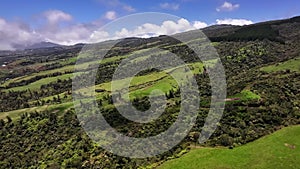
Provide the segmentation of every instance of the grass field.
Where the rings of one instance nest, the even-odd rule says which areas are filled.
[[[44,78],[36,81],[25,86],[20,86],[12,88],[6,89],[8,90],[19,91],[28,89],[32,90],[36,90],[40,89],[40,86],[45,84],[49,84],[49,83],[57,81],[58,79],[63,80],[70,78],[74,75],[72,74],[64,74],[64,75],[53,77]]]
[[[2,84],[2,86],[6,86],[10,83],[15,82],[19,82],[23,80],[27,80],[35,77],[36,76],[47,75],[59,72],[61,73],[66,72],[70,72],[74,71],[75,66],[73,65],[64,65],[70,62],[76,62],[76,59],[78,58],[71,58],[68,60],[59,62],[64,66],[60,68],[49,70],[41,71],[37,73],[32,73],[32,74],[19,77],[12,79],[9,80]],[[116,56],[114,57],[106,58],[101,61],[101,64],[112,62],[126,57],[128,56]],[[86,68],[90,65],[99,62],[97,61],[93,61],[91,62],[85,62],[77,65],[77,68],[82,69]],[[56,77],[60,78],[59,76]]]
[[[254,169],[282,169],[287,168],[294,169],[299,168],[300,154],[300,142],[299,138],[300,134],[300,126],[290,126],[282,129],[274,133],[242,146],[233,149],[223,148],[203,148],[193,149],[188,153],[184,155],[180,158],[168,161],[163,164],[158,168],[162,169],[212,169],[240,169],[245,168]]]
[[[67,65],[69,66],[64,66],[64,67],[51,70],[42,71],[37,73],[33,73],[29,75],[24,76],[15,78],[13,79],[11,79],[5,82],[2,86],[5,86],[9,84],[10,83],[15,82],[19,82],[23,80],[27,80],[32,78],[36,76],[43,75],[48,75],[54,73],[60,72],[61,73],[68,71],[72,71],[74,70],[74,66],[72,65]]]
[[[177,85],[176,81],[172,78],[170,76],[159,81],[153,85],[150,85],[145,87],[141,89],[135,90],[130,92],[130,98],[140,97],[147,96],[154,90],[160,90],[165,93],[166,93],[173,88],[176,88],[177,86]]]
[[[241,100],[256,100],[261,98],[260,96],[256,94],[249,90],[242,90],[241,92],[229,98],[239,98]]]
[[[261,68],[262,71],[269,72],[273,72],[285,70],[288,70],[300,72],[300,57],[293,59],[283,62],[279,64],[276,64],[268,66]]]
[[[51,112],[55,111],[60,112],[61,112],[67,109],[72,107],[73,106],[73,102],[65,102],[67,103],[58,104],[48,105],[44,105],[44,106],[21,109],[7,112],[1,112],[0,115],[0,119],[5,119],[7,115],[13,119],[17,119],[22,114],[27,112],[28,113],[35,112],[35,111],[39,112],[47,110]]]
[[[180,68],[182,67],[177,67],[168,70],[159,72],[155,72],[145,75],[141,76],[137,76],[132,79],[130,83],[130,96],[137,97],[141,97],[146,96],[150,94],[152,90],[158,89],[166,93],[167,92],[173,88],[177,88],[177,82],[167,73],[172,71],[172,74],[177,75],[175,76],[181,77],[185,76],[185,72]],[[198,74],[202,72],[203,70],[203,63],[199,62],[195,62],[197,63],[190,64],[188,65],[190,68],[193,74]],[[94,87],[97,89],[103,89],[107,91],[111,91],[111,83],[109,82],[107,83],[103,83]],[[123,80],[118,80],[114,83],[116,83],[116,88],[121,89],[125,86],[126,85],[124,85],[127,79],[121,79]]]

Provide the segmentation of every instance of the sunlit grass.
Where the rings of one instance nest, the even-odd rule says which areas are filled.
[[[297,168],[300,160],[300,148],[299,150],[300,144],[299,136],[300,134],[300,126],[291,126],[293,127],[288,127],[250,143],[233,149],[223,148],[203,148],[193,149],[188,153],[180,158],[168,161],[158,168],[165,169],[194,169],[227,168],[238,169],[243,168],[256,169],[275,168],[273,169],[286,168]]]
[[[295,71],[300,72],[300,56],[299,58],[291,59],[287,61],[281,63],[268,66],[261,68],[262,71],[269,72],[273,72],[285,70]]]

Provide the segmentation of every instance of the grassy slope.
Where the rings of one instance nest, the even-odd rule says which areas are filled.
[[[6,86],[10,83],[17,82],[19,82],[23,80],[27,80],[36,76],[44,75],[48,75],[53,73],[62,72],[60,73],[66,72],[70,72],[74,71],[75,66],[73,65],[66,65],[67,63],[74,62],[76,61],[77,57],[76,57],[65,60],[64,59],[59,61],[61,65],[65,65],[65,66],[55,69],[42,71],[37,73],[32,73],[32,74],[19,77],[12,79],[8,80],[0,86]],[[146,49],[139,51],[134,52],[134,53],[122,56],[116,56],[97,61],[92,61],[81,63],[77,63],[76,68],[77,69],[84,69],[88,67],[89,65],[94,64],[100,63],[103,64],[117,61],[128,57],[132,55],[136,55],[141,56],[136,59],[132,60],[135,62],[138,62],[140,58],[147,58],[151,56],[147,55],[143,56],[144,52],[146,52],[151,49],[150,47],[150,49]],[[29,84],[25,86],[22,86],[10,88],[5,91],[12,90],[16,91],[23,90],[29,88],[32,90],[38,90],[41,85],[50,83],[51,82],[55,81],[58,79],[64,80],[65,79],[72,76],[73,75],[62,75],[48,78],[44,78],[38,81]],[[33,65],[30,66],[36,66],[37,64]],[[53,62],[48,62],[51,63]],[[68,76],[67,78],[65,77]]]
[[[28,89],[33,90],[38,90],[40,87],[42,85],[57,81],[58,79],[63,80],[70,78],[74,75],[72,74],[65,74],[60,76],[50,77],[44,78],[29,84],[25,86],[20,86],[7,89],[6,88],[7,92],[9,90],[19,91]],[[156,80],[163,77],[164,76],[168,75],[167,74],[163,72],[155,72],[152,74],[147,75],[143,76],[140,76],[136,78],[134,78],[132,83],[130,84],[133,85],[142,84],[146,83],[150,81]],[[193,73],[197,73],[201,72],[198,70],[202,67],[202,63],[196,63],[192,64],[189,64],[194,68]],[[106,90],[110,90],[110,83],[102,83],[100,88],[104,88]],[[65,69],[63,68],[58,68],[61,69]],[[57,70],[59,69],[54,69]],[[55,70],[50,70],[53,71]],[[168,90],[170,89],[169,87]]]
[[[178,159],[168,161],[158,168],[165,169],[171,168],[174,169],[191,169],[212,168],[216,169],[218,168],[222,169],[233,168],[274,168],[272,169],[280,168],[298,168],[300,159],[300,142],[299,138],[300,132],[300,126],[294,126],[290,127],[284,128],[270,135],[264,137],[255,141],[239,147],[233,149],[223,148],[208,148],[192,149],[190,152]],[[292,145],[296,146],[293,150]]]
[[[177,86],[176,81],[165,72],[154,72],[149,74],[141,76],[137,76],[133,78],[130,84],[132,88],[131,93],[133,97],[141,96],[145,96],[151,93],[151,91],[155,89],[159,89],[163,91],[163,92],[167,92],[175,86]],[[39,111],[56,109],[65,109],[69,108],[72,103],[69,96],[62,104],[54,104],[50,106],[44,105],[46,106],[35,107],[24,109],[16,110],[8,112],[4,112],[0,113],[0,119],[4,119],[8,115],[13,118],[17,118],[21,114],[27,112]],[[72,78],[73,74],[64,74],[64,75],[53,77],[44,78],[29,84],[30,85],[16,87],[7,89],[7,90],[14,90],[14,91],[30,89],[32,90],[39,90],[41,85],[51,83],[49,82],[54,82],[58,79],[64,80],[65,79]],[[197,63],[187,64],[191,69],[193,73],[197,74],[202,72],[203,63],[198,62]],[[108,83],[103,83],[94,87],[97,89],[104,89],[110,91],[111,89],[110,82]],[[114,57],[108,58],[103,60],[102,63],[111,62],[121,58],[122,57]],[[64,69],[68,68],[71,66],[66,66],[61,68],[50,70],[50,72],[55,72]],[[101,93],[97,93],[96,97],[99,99],[100,98],[107,94],[107,92],[103,92]],[[30,75],[29,76],[32,77],[36,75],[42,74],[49,73],[49,71],[42,71],[42,72]],[[172,73],[176,73],[176,71],[179,67],[168,70],[166,72],[175,71]],[[41,99],[45,101],[49,99],[52,100],[53,96],[47,97]],[[61,99],[64,97],[64,93],[60,94]],[[122,80],[118,82],[122,87]],[[148,84],[148,83],[155,82],[154,84]],[[23,77],[28,78],[28,76],[24,76]],[[17,81],[21,79],[19,78]]]
[[[177,83],[165,72],[154,72],[147,75],[134,77],[131,83],[132,90],[131,91],[133,97],[148,95],[153,89],[159,89],[166,92],[173,88]],[[14,119],[18,117],[21,113],[29,112],[49,110],[59,109],[66,109],[72,106],[72,102],[68,96],[68,99],[64,100],[62,104],[55,104],[29,108],[0,113],[0,119],[4,119],[8,115]],[[57,72],[71,71],[74,69],[74,65],[66,65],[70,62],[74,62],[77,58],[73,58],[66,60],[60,60],[60,63],[66,66],[56,69],[43,71],[24,76],[11,79],[2,85],[4,86],[12,82],[18,82],[22,80],[27,80],[36,76],[49,74]],[[46,84],[57,81],[57,79],[65,80],[64,79],[72,78],[73,74],[66,74],[54,77],[49,77],[38,80],[25,86],[20,86],[7,89],[6,91],[11,90],[17,91],[22,90],[31,89],[32,91],[39,90],[41,85]],[[203,64],[199,62],[197,63],[187,64],[191,69],[193,73],[197,74],[202,72]],[[117,56],[109,58],[106,58],[101,61],[102,64],[116,61],[120,59],[126,58],[132,54],[122,56]],[[104,84],[97,85],[95,89],[100,88],[110,91],[110,83],[102,83]],[[91,64],[96,62],[88,62],[79,65],[80,68],[84,68]],[[97,93],[96,97],[100,98],[107,94],[107,92],[103,92],[101,93]],[[142,50],[134,53],[132,55],[138,54],[141,55],[148,50]],[[42,99],[46,101],[53,98],[53,95]],[[173,71],[179,68],[172,68],[174,69],[167,70],[167,72]],[[60,94],[61,99],[64,97],[64,93]],[[140,61],[138,57],[137,60],[133,60],[136,62]],[[147,84],[155,81],[155,84]],[[144,58],[150,57],[147,54]]]
[[[21,114],[26,113],[31,113],[37,111],[37,112],[46,111],[63,111],[67,109],[72,107],[73,106],[73,102],[67,102],[65,103],[49,105],[46,105],[38,107],[34,107],[22,109],[15,110],[7,112],[1,112],[0,115],[0,119],[4,119],[8,116],[12,118],[13,119],[17,119]]]
[[[239,93],[233,96],[229,97],[230,98],[239,98],[241,100],[253,100],[262,98],[258,95],[249,90],[242,90],[241,93]]]
[[[32,90],[36,90],[40,89],[41,85],[48,84],[52,82],[54,82],[58,80],[58,79],[63,80],[70,78],[74,75],[72,74],[65,74],[63,75],[54,77],[50,77],[44,78],[29,84],[29,85],[24,86],[20,86],[12,88],[7,89],[7,90],[20,91],[28,89]]]
[[[153,72],[153,73],[141,76],[136,76],[131,80],[130,84],[131,90],[130,88],[131,96],[138,97],[146,96],[150,94],[152,90],[157,89],[158,89],[166,93],[173,88],[177,87],[177,82],[169,75],[166,72],[171,72],[172,70],[172,74],[176,75],[179,77],[186,75],[182,72],[181,66],[167,70],[164,73],[163,71],[159,72]],[[202,72],[203,63],[199,62],[195,62],[197,63],[188,64],[193,74],[198,74]],[[111,91],[111,82],[107,82],[96,86],[96,89],[103,89],[107,91]],[[117,87],[121,89],[124,85],[124,81],[119,79],[116,83]],[[147,83],[152,83],[150,82],[156,82],[153,84],[149,84]]]
[[[288,70],[300,72],[300,57],[298,58],[293,59],[280,63],[281,64],[276,64],[268,66],[261,68],[262,71],[269,72],[273,72],[285,70]]]
[[[76,57],[73,58],[68,59],[70,60],[61,60],[60,63],[61,65],[65,65],[63,67],[50,70],[41,71],[37,73],[32,73],[32,74],[19,77],[12,79],[9,80],[2,84],[2,86],[6,86],[10,83],[15,82],[19,82],[23,80],[27,80],[36,77],[34,76],[47,75],[54,73],[60,72],[61,73],[68,71],[73,71],[75,66],[73,65],[67,65],[70,62],[76,62]],[[116,61],[123,58],[125,58],[128,56],[114,56],[116,57],[107,58],[103,59],[101,62],[102,64]],[[77,67],[78,68],[84,68],[88,67],[88,65],[99,62],[101,61],[92,61],[91,62],[87,62],[78,64]],[[29,65],[32,66],[36,66],[40,64],[40,63],[33,65]],[[60,76],[56,76],[59,78],[60,78]],[[53,62],[49,62],[47,63],[51,63]]]

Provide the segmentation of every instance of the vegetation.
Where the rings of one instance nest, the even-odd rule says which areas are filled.
[[[169,161],[160,166],[159,168],[164,169],[182,169],[227,168],[250,168],[272,168],[276,169],[283,168],[298,168],[294,165],[292,165],[297,163],[300,159],[298,155],[300,152],[299,148],[300,144],[300,141],[298,137],[300,133],[300,126],[293,126],[284,128],[274,133],[242,146],[231,149],[226,148],[222,147],[216,148],[200,147],[194,148],[188,153],[182,156],[181,158]]]
[[[232,98],[236,98],[238,100],[259,100],[261,97],[258,95],[248,90],[245,90],[241,91],[241,93],[239,93],[233,96]]]
[[[253,168],[265,168],[291,165],[291,168],[297,168],[299,139],[295,135],[299,133],[299,127],[288,127],[300,124],[300,94],[299,90],[300,82],[299,62],[300,42],[298,37],[300,24],[298,17],[290,20],[268,22],[244,27],[224,26],[203,29],[214,40],[213,44],[220,56],[220,60],[224,66],[227,80],[227,97],[223,116],[211,138],[199,146],[206,148],[192,149],[190,153],[183,155],[188,152],[190,145],[195,145],[203,126],[210,107],[211,91],[210,79],[208,75],[209,71],[216,68],[217,59],[207,60],[202,62],[188,46],[169,36],[162,36],[148,39],[134,38],[127,38],[118,43],[109,51],[101,62],[94,61],[87,55],[77,56],[83,45],[77,45],[68,47],[39,49],[24,51],[9,52],[0,59],[5,60],[7,67],[0,67],[0,137],[0,168],[145,168],[154,168],[168,160],[184,156],[173,163],[179,167],[190,167],[199,168],[198,164],[204,164],[208,167],[217,168],[244,168],[248,165]],[[139,67],[143,61],[157,61],[169,52],[175,54],[183,60],[193,73],[199,89],[201,100],[196,123],[191,130],[188,136],[179,144],[171,150],[155,157],[144,159],[133,159],[121,157],[111,154],[95,144],[86,134],[81,127],[73,109],[72,94],[72,80],[86,86],[81,76],[89,76],[88,72],[94,65],[98,66],[95,84],[96,101],[106,119],[114,129],[128,136],[142,138],[156,135],[168,129],[175,121],[179,112],[181,101],[181,92],[176,81],[167,73],[173,73],[182,77],[186,75],[182,65],[162,71],[155,69],[149,69],[139,72],[130,83],[129,93],[132,104],[139,110],[144,111],[150,108],[149,95],[155,88],[163,91],[167,99],[166,108],[160,117],[146,124],[138,123],[128,120],[119,113],[116,106],[125,106],[121,103],[117,105],[112,104],[111,85],[113,74],[120,63],[125,59],[133,57],[132,64],[126,68]],[[195,39],[190,41],[198,49],[206,49],[206,45],[200,45],[203,39]],[[79,73],[73,76],[76,59],[82,62]],[[128,77],[124,71],[123,79],[115,79],[120,88]],[[88,86],[84,89],[79,89],[78,93],[84,96],[92,87]],[[88,109],[92,106],[84,101],[80,102],[81,107]],[[165,52],[150,53],[152,48],[159,48]],[[171,161],[161,167],[174,167]],[[103,43],[100,50],[107,48],[107,44]],[[281,131],[275,132],[283,127],[287,127]],[[254,150],[263,150],[256,154]],[[125,96],[119,96],[121,101]],[[274,139],[281,140],[274,143]],[[275,163],[270,165],[270,160]]]
[[[52,82],[56,82],[58,80],[65,80],[70,78],[74,75],[72,74],[66,74],[59,76],[55,77],[51,77],[43,78],[27,85],[25,86],[21,86],[10,88],[8,89],[11,91],[15,91],[32,90],[36,90],[40,89],[42,85],[44,85],[48,84]]]
[[[300,72],[300,66],[299,68],[300,62],[300,58],[294,58],[296,59],[292,59],[281,63],[279,63],[272,65],[261,68],[262,71],[268,72],[285,71],[295,71]]]

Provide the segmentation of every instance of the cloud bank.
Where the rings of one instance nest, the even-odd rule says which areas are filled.
[[[160,25],[153,24],[149,23],[146,23],[140,26],[133,30],[127,30],[126,28],[122,28],[122,30],[115,32],[114,37],[115,38],[121,38],[133,36],[138,37],[146,37],[162,35],[169,35],[178,33],[191,30],[198,29],[208,26],[204,23],[199,21],[196,21],[192,23],[185,19],[180,19],[176,22],[172,21],[165,21]]]
[[[114,11],[108,11],[98,20],[87,24],[76,23],[71,15],[62,11],[56,10],[51,10],[43,12],[40,16],[42,23],[34,27],[21,21],[8,21],[0,17],[0,50],[13,50],[21,46],[29,46],[35,43],[38,43],[43,41],[55,43],[63,45],[73,45],[77,43],[93,43],[112,39],[116,39],[128,37],[147,37],[163,35],[169,35],[196,29],[200,29],[209,26],[207,23],[199,21],[189,21],[185,19],[180,19],[176,21],[166,20],[160,24],[146,23],[136,26],[130,29],[121,27],[113,31],[108,32],[108,31],[99,30],[103,25],[109,21],[117,19],[118,14]],[[252,24],[252,21],[244,19],[218,19],[216,22],[209,25],[218,24],[245,25]]]
[[[159,25],[151,23],[146,23],[141,25],[137,25],[134,29],[122,28],[114,32],[109,33],[98,29],[102,26],[105,21],[117,19],[117,13],[114,11],[108,11],[103,15],[102,20],[91,23],[85,24],[76,23],[71,15],[62,11],[56,10],[50,10],[42,13],[40,16],[43,24],[33,30],[31,25],[19,21],[17,22],[10,22],[0,17],[0,50],[12,50],[19,46],[27,46],[44,41],[56,43],[64,45],[72,45],[78,43],[91,43],[103,41],[111,39],[116,39],[128,37],[146,37],[162,35],[168,35],[195,29],[199,29],[207,26],[206,23],[198,21],[190,22],[185,19],[180,19],[177,21],[165,21]]]

